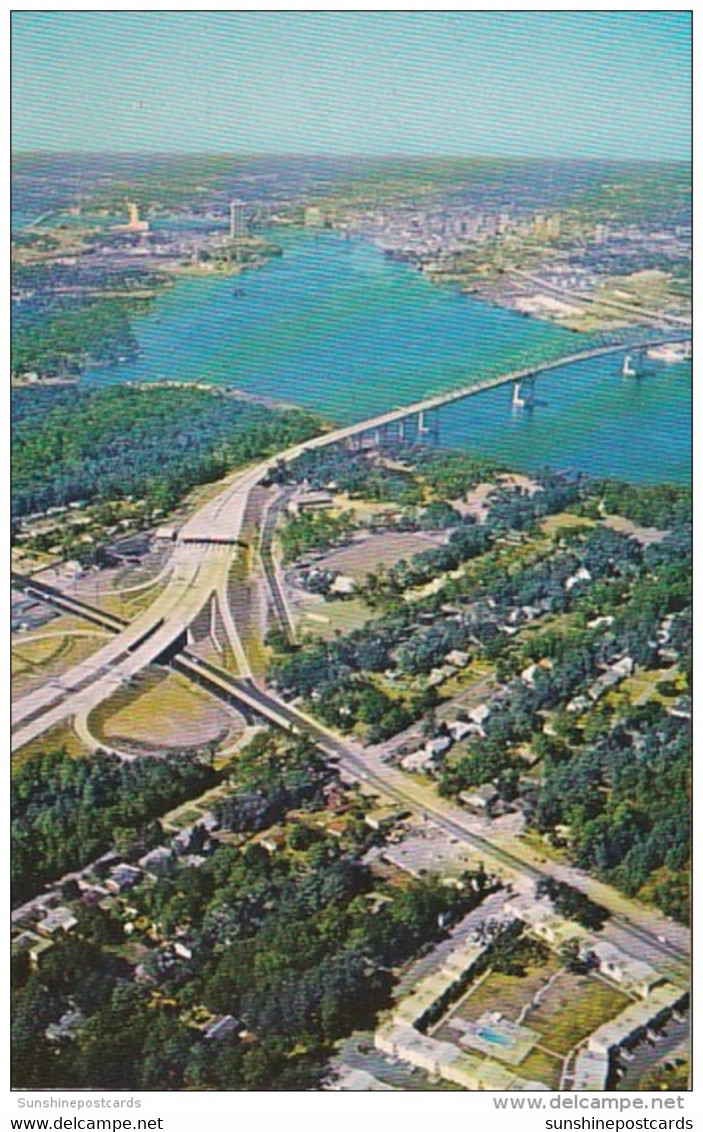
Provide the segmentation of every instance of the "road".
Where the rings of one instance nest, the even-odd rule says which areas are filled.
[[[240,680],[186,653],[173,665],[195,678],[206,676],[219,690],[286,730],[305,734],[352,776],[413,810],[430,817],[443,829],[474,847],[491,866],[537,879],[548,874],[575,886],[611,910],[615,924],[632,941],[637,941],[676,965],[688,962],[687,929],[669,923],[655,910],[639,905],[571,867],[542,860],[521,843],[499,844],[476,831],[476,820],[453,803],[439,797],[431,786],[419,783],[382,761],[380,754],[346,741],[246,678],[251,674],[247,658],[231,609],[228,590],[230,570],[239,553],[251,491],[280,462],[290,462],[308,450],[320,449],[501,385],[597,357],[623,352],[628,346],[599,347],[509,373],[439,395],[323,435],[293,447],[231,478],[222,492],[197,511],[180,530],[165,588],[148,608],[119,632],[116,637],[86,660],[14,704],[12,746],[14,751],[52,726],[71,717],[85,720],[90,712],[150,664],[185,639],[186,631],[213,595],[217,594],[226,632],[241,674]]]
[[[510,270],[510,275],[531,282],[542,290],[552,293],[559,297],[574,300],[582,304],[588,304],[609,308],[635,316],[642,322],[648,322],[653,325],[667,324],[688,328],[690,337],[692,322],[690,317],[676,315],[648,310],[634,304],[603,297],[597,294],[584,292],[558,286],[548,282],[538,276],[524,270],[514,268]]]
[[[431,784],[422,783],[384,761],[384,747],[365,747],[335,733],[252,680],[236,676],[184,649],[173,664],[177,671],[203,685],[216,696],[245,707],[285,731],[306,735],[347,774],[414,812],[428,817],[446,832],[477,849],[487,866],[504,875],[527,876],[534,881],[549,876],[575,887],[608,909],[612,915],[611,925],[624,949],[633,949],[633,941],[645,947],[652,960],[668,960],[679,977],[689,958],[689,937],[687,928],[669,921],[654,909],[639,904],[573,866],[539,857],[529,846],[500,830],[487,819],[472,815],[451,801],[440,798]],[[104,697],[102,685],[97,689],[92,685],[72,701],[78,730],[88,735],[87,716]],[[142,667],[140,648],[116,665],[110,677],[114,690]],[[41,587],[47,600],[62,600],[52,587]],[[225,562],[224,547],[216,547]],[[124,633],[110,643],[116,647]],[[180,606],[186,617],[189,606]],[[99,613],[87,605],[88,612]]]
[[[205,547],[184,544],[176,547],[167,585],[151,606],[120,631],[110,642],[71,669],[15,702],[12,711],[12,751],[16,750],[51,727],[78,713],[88,711],[110,696],[139,672],[159,658],[182,637],[210,597],[227,580],[232,548],[215,544]]]
[[[287,489],[271,502],[265,512],[259,542],[259,553],[271,607],[278,627],[290,643],[296,640],[295,627],[289,609],[279,575],[279,569],[273,554],[272,545],[276,522],[292,493],[292,489]]]
[[[622,352],[629,347],[613,345],[581,351],[552,361],[539,363],[450,391],[330,432],[293,447],[230,478],[225,489],[199,509],[181,528],[166,586],[153,603],[106,646],[58,679],[15,702],[12,709],[13,751],[57,723],[97,705],[115,692],[125,681],[176,645],[213,593],[217,594],[225,630],[241,674],[250,675],[249,662],[232,615],[228,589],[228,575],[240,545],[250,493],[280,462],[289,463],[305,453],[337,444],[416,415],[524,378],[592,359]],[[644,347],[666,340],[661,337],[640,344]],[[681,336],[667,336],[666,341],[679,341]]]
[[[655,909],[630,900],[618,891],[571,866],[538,857],[536,853],[517,839],[502,836],[489,821],[473,816],[453,802],[439,797],[433,785],[421,783],[384,762],[379,753],[340,736],[262,687],[233,677],[216,666],[186,652],[176,662],[177,669],[202,683],[216,694],[233,699],[286,731],[304,735],[349,775],[413,811],[429,818],[452,836],[457,837],[478,851],[487,867],[501,874],[527,876],[536,881],[549,876],[573,886],[601,904],[611,913],[612,924],[629,942],[629,950],[636,954],[642,954],[637,944],[645,945],[649,953],[671,964],[671,974],[685,977],[689,956],[689,936],[686,928],[670,922]]]
[[[94,623],[103,628],[115,631],[120,631],[128,625],[127,621],[87,603],[71,595],[66,594],[58,588],[12,572],[11,577],[11,587],[40,601],[45,601],[49,604],[65,612],[74,614],[89,622]]]
[[[242,674],[249,675],[248,661],[233,619],[227,591],[231,567],[241,548],[239,542],[251,490],[265,476],[274,461],[267,461],[231,478],[225,489],[196,513],[183,527],[173,553],[165,587],[147,609],[123,627],[115,638],[84,661],[14,703],[12,709],[12,751],[17,750],[49,729],[71,717],[84,717],[146,667],[157,660],[184,639],[189,627],[213,595],[217,595],[227,636]],[[85,617],[92,607],[66,596],[65,607]],[[119,619],[104,613],[100,620],[103,625],[114,628]],[[52,587],[35,587],[38,593],[48,595]],[[23,588],[31,588],[31,579]]]
[[[242,705],[285,731],[305,735],[351,777],[426,818],[479,852],[486,866],[507,878],[526,876],[535,881],[549,875],[578,889],[611,911],[610,927],[617,935],[618,944],[657,963],[669,962],[673,977],[685,976],[689,952],[688,929],[670,922],[654,909],[638,904],[572,866],[541,858],[522,842],[500,831],[486,819],[474,816],[452,802],[438,796],[433,786],[409,777],[385,761],[383,748],[365,748],[349,739],[341,737],[253,681],[237,677],[185,650],[173,661],[173,667],[228,702]],[[86,717],[105,696],[103,681],[96,687],[92,684],[71,699],[78,732],[89,734]],[[142,668],[143,658],[140,648],[117,663],[108,675],[112,691]],[[110,643],[117,648],[124,633]],[[179,607],[187,617],[188,604]],[[18,733],[22,736],[28,731],[27,726]],[[151,638],[142,647],[150,646]]]

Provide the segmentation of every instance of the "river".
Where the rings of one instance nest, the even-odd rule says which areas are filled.
[[[574,352],[587,339],[455,292],[438,289],[409,266],[391,261],[365,240],[345,240],[335,233],[276,231],[272,237],[284,246],[285,254],[260,270],[233,277],[181,277],[135,325],[141,349],[138,359],[85,373],[84,384],[167,379],[220,383],[308,407],[344,424],[422,397],[539,359]],[[533,411],[512,410],[510,388],[496,389],[441,411],[439,443],[499,458],[516,469],[569,468],[641,482],[686,482],[690,479],[691,366],[656,363],[641,381],[621,377],[622,359],[614,356],[540,377]]]

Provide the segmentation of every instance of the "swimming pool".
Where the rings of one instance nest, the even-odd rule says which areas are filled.
[[[483,1028],[476,1031],[476,1036],[482,1040],[487,1042],[509,1048],[513,1046],[514,1040],[508,1035],[502,1034],[487,1028]]]

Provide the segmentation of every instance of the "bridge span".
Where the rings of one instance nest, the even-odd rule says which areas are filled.
[[[643,341],[597,346],[555,359],[533,364],[468,385],[463,385],[448,391],[431,395],[421,400],[338,430],[308,442],[300,448],[314,449],[353,438],[362,433],[380,429],[388,425],[401,422],[413,416],[420,416],[453,403],[501,386],[523,382],[547,372],[571,366],[601,357],[622,353],[644,350],[665,344],[689,342],[690,333],[661,336]],[[281,458],[286,459],[286,453]]]
[[[56,587],[16,572],[11,571],[11,587],[64,613],[70,613],[110,631],[119,632],[128,625],[128,621],[66,593]]]
[[[252,490],[282,463],[290,463],[307,452],[328,447],[501,386],[533,378],[537,375],[597,358],[672,342],[689,341],[690,334],[665,335],[643,341],[601,346],[531,365],[454,389],[323,434],[269,458],[243,472],[228,477],[227,485],[216,497],[202,506],[180,530],[166,587],[136,619],[120,629],[113,639],[81,664],[15,702],[12,712],[13,731],[12,747],[14,751],[56,723],[93,708],[113,694],[122,683],[160,657],[178,648],[187,630],[214,593],[218,598],[226,633],[242,677],[250,676],[248,661],[228,599],[230,571],[235,559],[247,549],[241,534]],[[117,624],[107,625],[107,615],[102,624],[117,631]]]

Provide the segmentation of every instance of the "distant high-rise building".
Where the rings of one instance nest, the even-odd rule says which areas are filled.
[[[245,204],[240,200],[234,200],[230,202],[230,238],[233,239],[244,237],[248,234],[248,229],[245,211]]]
[[[139,206],[134,202],[127,202],[127,207],[129,219],[126,224],[113,226],[115,230],[131,233],[145,233],[149,231],[149,226],[148,222],[140,219],[139,214]]]
[[[533,236],[538,239],[543,239],[545,236],[545,216],[541,213],[537,213],[534,218],[532,229]]]
[[[561,230],[561,218],[557,215],[547,216],[541,213],[537,213],[534,219],[532,231],[534,237],[541,240],[550,240],[559,238]]]

